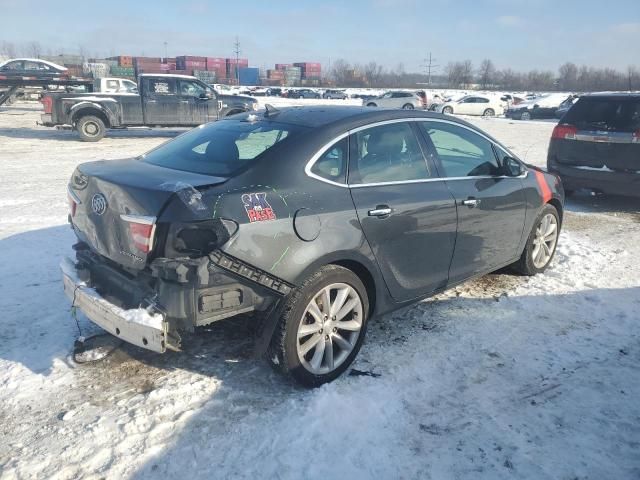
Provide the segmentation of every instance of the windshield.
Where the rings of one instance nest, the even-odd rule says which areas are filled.
[[[142,161],[156,165],[182,171],[218,176],[231,176],[248,165],[276,144],[303,131],[306,127],[269,121],[225,120],[200,126],[155,149],[140,157]]]

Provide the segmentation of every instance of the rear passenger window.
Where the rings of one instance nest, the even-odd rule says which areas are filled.
[[[325,179],[335,182],[342,183],[346,183],[346,170],[348,150],[348,139],[344,138],[327,149],[318,159],[311,168],[312,173]]]
[[[362,184],[418,180],[430,177],[430,173],[416,137],[409,123],[393,123],[363,130],[354,134],[354,142],[357,150],[350,155],[349,184]]]
[[[563,123],[570,123],[576,125],[579,129],[606,130],[629,132],[634,132],[640,128],[640,99],[631,97],[590,97],[586,96],[579,99],[577,103],[571,108],[563,119]]]
[[[466,128],[443,122],[419,122],[433,143],[444,171],[444,176],[448,177],[487,176],[500,176],[501,172],[490,142],[481,136]]]

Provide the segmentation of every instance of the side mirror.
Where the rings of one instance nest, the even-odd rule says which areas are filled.
[[[199,98],[203,100],[207,100],[211,98],[211,95],[207,93],[201,93],[199,96]]]
[[[506,176],[513,177],[518,177],[524,173],[524,169],[523,165],[519,161],[514,158],[508,156],[504,156],[502,163],[502,168]]]

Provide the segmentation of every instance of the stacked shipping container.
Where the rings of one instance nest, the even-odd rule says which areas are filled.
[[[321,79],[321,64],[313,62],[301,62],[299,63],[294,63],[294,66],[301,68],[301,79]]]
[[[238,75],[238,69],[247,68],[248,66],[248,59],[226,58],[226,78],[230,80],[236,80]]]
[[[176,59],[176,69],[190,71],[197,70],[206,71],[207,67],[206,63],[207,59],[206,57],[196,56],[177,56]]]

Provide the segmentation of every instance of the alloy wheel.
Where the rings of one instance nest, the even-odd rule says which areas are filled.
[[[558,234],[557,218],[552,213],[546,213],[542,218],[536,229],[535,237],[533,241],[534,246],[532,252],[532,260],[535,267],[541,269],[547,265],[551,259],[557,242]]]
[[[297,337],[297,352],[299,360],[306,370],[316,375],[327,374],[333,371],[343,363],[356,346],[363,326],[363,305],[362,300],[356,290],[348,284],[342,283],[333,283],[321,289],[311,300],[307,306],[298,326]]]

